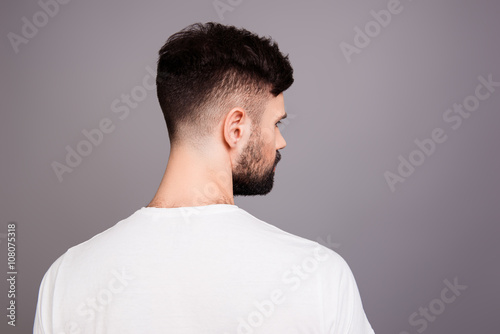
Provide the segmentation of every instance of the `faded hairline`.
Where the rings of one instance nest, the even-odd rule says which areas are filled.
[[[203,149],[206,145],[209,139],[213,139],[217,134],[219,124],[226,116],[229,111],[236,107],[242,108],[247,114],[252,124],[251,131],[257,131],[266,107],[267,103],[273,96],[270,91],[273,85],[266,83],[260,82],[253,78],[246,76],[235,70],[228,70],[218,84],[214,86],[202,103],[194,108],[199,109],[192,115],[197,115],[199,119],[189,120],[189,125],[184,122],[179,122],[177,134],[176,138],[171,140],[171,146],[186,145],[198,149]]]

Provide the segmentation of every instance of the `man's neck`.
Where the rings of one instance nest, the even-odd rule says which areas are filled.
[[[156,207],[165,208],[182,207],[203,206],[213,204],[234,204],[232,188],[232,176],[231,169],[215,162],[224,160],[217,157],[201,156],[191,151],[178,149],[171,151],[167,165],[166,170],[157,192],[147,207]]]

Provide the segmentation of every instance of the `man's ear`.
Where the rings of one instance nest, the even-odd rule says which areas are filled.
[[[251,121],[248,116],[245,110],[239,107],[234,107],[226,116],[223,126],[223,131],[224,139],[230,148],[234,148],[238,146],[239,142],[245,139],[249,135],[250,123]]]

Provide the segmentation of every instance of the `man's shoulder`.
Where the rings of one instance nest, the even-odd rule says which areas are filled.
[[[257,243],[258,247],[265,245],[268,249],[268,253],[282,254],[289,260],[300,265],[312,265],[316,261],[322,267],[322,271],[325,271],[324,275],[343,275],[350,272],[350,268],[342,256],[335,251],[323,245],[318,242],[286,231],[278,227],[263,220],[259,219],[245,211],[241,210],[254,222],[256,231],[255,235],[249,236],[253,238],[249,243]]]
[[[120,240],[124,240],[123,236],[126,232],[126,223],[136,217],[135,213],[119,221],[113,225],[107,228],[87,239],[69,248],[56,259],[50,266],[46,272],[45,276],[51,277],[55,278],[61,271],[68,271],[65,269],[73,269],[72,266],[76,267],[85,262],[90,262],[92,258],[97,262],[100,258],[100,254],[107,252],[112,252],[113,249]]]

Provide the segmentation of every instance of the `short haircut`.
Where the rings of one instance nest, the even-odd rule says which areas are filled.
[[[281,53],[276,42],[269,37],[261,37],[245,29],[212,22],[204,23],[195,23],[170,36],[159,52],[156,81],[158,99],[166,122],[171,146],[180,143],[188,143],[196,145],[203,143],[203,139],[212,134],[219,123],[231,109],[238,106],[244,108],[252,122],[254,130],[260,122],[266,103],[272,96],[276,97],[291,86],[293,82],[293,71],[287,55]]]

